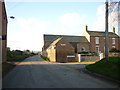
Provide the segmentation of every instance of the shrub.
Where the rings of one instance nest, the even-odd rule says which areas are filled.
[[[33,53],[24,53],[24,52],[20,50],[16,50],[10,51],[10,49],[7,49],[7,60],[10,61],[16,61],[23,60],[28,57],[31,56],[35,55],[35,53],[31,52]]]
[[[108,52],[120,52],[120,50],[115,49],[117,48],[113,48]]]
[[[47,57],[40,55],[42,59],[43,58],[45,60],[50,62],[50,59]]]
[[[79,52],[79,54],[85,54],[83,55],[81,56],[98,56],[98,53],[94,52]]]

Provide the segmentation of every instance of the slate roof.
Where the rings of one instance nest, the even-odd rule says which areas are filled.
[[[50,46],[55,45],[64,37],[60,37],[54,41],[50,44]]]
[[[105,32],[101,31],[87,31],[90,36],[105,36]],[[118,35],[116,33],[110,32],[109,33],[109,37],[118,37]]]
[[[64,37],[59,37],[59,38],[53,41],[46,49],[50,48],[50,47],[55,45]]]
[[[88,41],[85,36],[79,36],[65,35],[56,35],[44,34],[44,41],[53,41],[57,39],[58,38],[63,37],[65,39],[69,42],[88,42]]]

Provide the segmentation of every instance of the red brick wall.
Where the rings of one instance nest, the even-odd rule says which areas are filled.
[[[96,52],[95,47],[98,46],[100,47],[100,50],[103,54],[104,52],[105,42],[104,44],[105,41],[103,36],[100,36],[99,39],[99,44],[96,44],[95,40],[95,36],[91,36],[90,39],[90,51],[92,52]],[[120,48],[120,44],[119,40],[120,42],[119,37],[109,37],[109,50],[111,50],[113,45],[114,47],[115,45],[116,49],[119,49]],[[112,38],[115,38],[115,44],[112,44]],[[97,37],[97,36],[96,35],[96,37]]]
[[[77,53],[81,52],[81,48],[84,47],[86,52],[89,52],[90,50],[90,43],[82,42],[83,43],[78,43],[77,46]]]
[[[2,10],[0,10],[0,11],[2,11],[2,14],[0,14],[0,17],[2,17],[1,23],[2,22],[2,26],[0,26],[0,30],[2,30],[0,31],[0,34],[2,37],[3,40],[2,40],[2,61],[5,62],[7,60],[7,57],[6,57],[6,51],[7,51],[7,48],[6,47],[7,47],[7,15],[6,15],[6,9],[5,9],[5,5],[4,2],[0,2],[1,5],[3,6],[0,9],[2,9]],[[2,15],[2,16],[1,15]]]
[[[57,59],[56,57],[58,63],[59,62],[65,62],[76,61],[75,58],[76,57],[72,58],[67,58],[67,56],[71,56],[75,56],[75,51],[71,44],[64,39],[61,39],[56,45],[56,52],[57,54],[56,55]],[[67,44],[64,46],[60,45],[62,44]]]

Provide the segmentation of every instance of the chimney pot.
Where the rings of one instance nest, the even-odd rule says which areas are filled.
[[[113,25],[112,30],[112,32],[115,33],[115,27]]]
[[[87,30],[88,32],[88,26],[86,24],[84,28],[86,32]]]

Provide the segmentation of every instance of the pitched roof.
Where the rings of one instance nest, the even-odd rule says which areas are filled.
[[[61,39],[65,39],[63,37],[59,37],[59,38],[53,41],[46,49],[51,48],[49,47],[56,45]],[[69,42],[68,41],[68,43],[69,43]]]
[[[44,34],[44,41],[53,41],[60,37],[66,38],[65,39],[69,42],[88,42],[88,41],[85,36],[79,36],[65,35],[54,35]]]
[[[101,31],[87,31],[90,36],[105,36],[105,32]],[[118,35],[116,33],[110,32],[109,33],[109,37],[118,37]]]
[[[50,46],[56,45],[63,37],[61,37],[57,39],[50,44]]]

